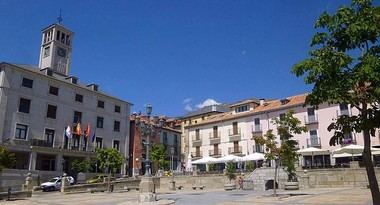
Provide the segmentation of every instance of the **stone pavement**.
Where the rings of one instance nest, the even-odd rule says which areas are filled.
[[[242,199],[221,203],[217,205],[245,205],[249,204],[256,205],[295,205],[372,205],[372,201],[371,197],[370,190],[365,188],[321,188],[317,189],[312,189],[292,191],[280,191],[277,197],[270,196],[274,191],[267,192],[267,194],[259,196],[253,196]]]
[[[158,198],[162,200],[152,204],[156,205],[169,204],[174,200],[177,205],[197,204],[201,205],[288,205],[292,204],[299,205],[372,205],[371,198],[370,189],[360,188],[325,188],[323,189],[312,189],[293,191],[279,191],[279,197],[274,197],[270,196],[273,192],[272,190],[263,192],[252,191],[248,190],[241,191],[237,190],[235,191],[213,190],[194,191],[190,190],[171,192],[162,192],[158,193]],[[138,204],[137,201],[138,192],[132,191],[121,193],[100,193],[62,194],[58,192],[42,193],[41,192],[34,194],[32,198],[23,200],[9,201],[0,201],[0,205],[53,205],[51,204],[63,205],[67,204],[72,205],[121,205]]]

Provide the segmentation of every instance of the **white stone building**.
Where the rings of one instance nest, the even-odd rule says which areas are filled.
[[[303,106],[307,94],[292,96],[285,99],[275,100],[248,100],[237,103],[230,106],[230,111],[210,116],[205,120],[196,124],[190,124],[185,127],[186,132],[190,141],[189,146],[189,152],[191,152],[194,160],[205,156],[218,157],[230,154],[243,156],[255,152],[265,152],[262,146],[255,144],[253,137],[264,134],[271,128],[277,136],[278,143],[280,143],[280,138],[276,132],[276,125],[273,124],[272,119],[281,117],[285,113],[290,110],[294,110],[294,116],[298,118],[307,128],[309,132],[299,135],[295,135],[294,140],[298,141],[298,148],[302,149],[310,147],[315,147],[329,150],[330,155],[320,156],[315,156],[312,166],[321,166],[323,162],[326,164],[335,164],[335,159],[331,157],[332,151],[342,146],[341,145],[331,146],[328,144],[333,133],[326,130],[330,123],[340,115],[346,115],[357,114],[357,110],[353,109],[346,105],[331,105],[323,104],[316,110],[311,107]],[[362,133],[351,133],[345,137],[344,143],[364,145]],[[379,132],[376,132],[376,136],[371,138],[371,146],[380,146],[380,139]],[[310,157],[306,157],[300,161],[300,165],[307,166],[311,163]]]
[[[71,59],[73,32],[59,24],[53,24],[42,30],[42,40],[39,67],[7,63],[0,63],[0,144],[16,154],[17,163],[15,168],[33,170],[55,171],[60,173],[64,171],[69,172],[72,160],[77,159],[90,159],[96,156],[94,152],[96,147],[117,148],[127,159],[129,146],[129,119],[131,103],[101,92],[97,84],[85,84],[79,81],[77,77],[73,76],[69,73]],[[64,132],[68,125],[71,129],[72,137],[68,138],[64,136]],[[78,122],[82,131],[80,135],[74,133]],[[86,137],[83,131],[87,129],[90,125],[90,132]],[[126,173],[126,165],[119,170],[122,174]]]

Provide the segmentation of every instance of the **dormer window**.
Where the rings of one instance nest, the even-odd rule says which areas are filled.
[[[280,99],[281,105],[284,105],[288,103],[290,101],[287,99],[282,99],[281,101]]]
[[[236,113],[248,111],[250,107],[249,105],[243,105],[245,106],[240,106],[235,108],[235,111]]]

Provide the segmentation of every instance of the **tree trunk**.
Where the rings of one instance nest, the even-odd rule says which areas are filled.
[[[380,205],[380,194],[378,184],[374,168],[372,161],[371,148],[370,130],[368,129],[364,129],[363,132],[364,143],[364,147],[363,154],[362,154],[367,173],[368,179],[372,197],[373,205]],[[367,108],[367,104],[366,102],[362,102],[362,116],[366,119],[368,119]]]
[[[364,143],[364,147],[363,154],[362,154],[367,173],[370,188],[372,197],[373,205],[380,205],[380,194],[379,190],[378,183],[375,172],[371,157],[370,135],[369,130],[365,130],[363,131]]]

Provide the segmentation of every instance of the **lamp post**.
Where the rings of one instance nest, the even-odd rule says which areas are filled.
[[[154,125],[152,125],[150,121],[150,116],[152,111],[152,107],[151,104],[147,104],[146,106],[147,122],[140,120],[140,116],[136,116],[136,125],[140,132],[141,137],[142,136],[146,136],[146,140],[145,143],[143,142],[144,145],[146,145],[146,150],[145,169],[145,175],[143,176],[151,176],[150,165],[149,153],[150,143],[150,135],[154,134],[155,133],[155,129]]]
[[[156,132],[156,127],[161,127],[162,125],[161,120],[159,125],[155,125],[151,123],[150,116],[152,112],[152,105],[147,103],[146,108],[147,119],[146,121],[139,119],[142,117],[138,116],[137,115],[135,121],[137,129],[140,131],[140,136],[146,136],[146,142],[142,144],[146,145],[146,150],[145,169],[145,173],[141,180],[139,188],[140,192],[139,198],[139,202],[151,202],[156,201],[155,187],[152,176],[151,175],[151,171],[149,155],[150,142],[150,138],[151,134],[153,136]]]
[[[173,158],[174,152],[174,147],[172,147],[170,148],[171,158],[171,167],[172,181],[170,183],[170,190],[175,190],[175,186],[174,175],[174,162]]]

